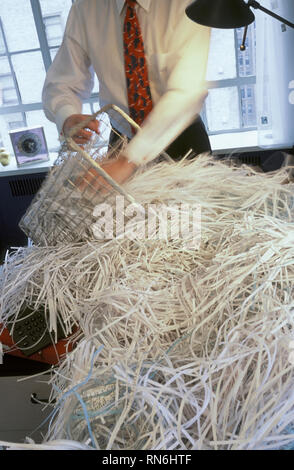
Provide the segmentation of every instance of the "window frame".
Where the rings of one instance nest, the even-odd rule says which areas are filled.
[[[202,119],[205,125],[209,135],[231,134],[232,133],[248,132],[257,130],[257,123],[253,126],[242,126],[242,92],[242,88],[246,85],[256,85],[256,75],[241,76],[240,74],[239,61],[240,57],[239,52],[239,43],[238,32],[235,28],[234,33],[235,48],[236,64],[236,78],[228,79],[223,79],[212,81],[207,81],[208,90],[213,89],[220,88],[237,87],[238,93],[238,101],[240,124],[239,128],[217,130],[213,131],[209,131],[209,127],[207,117],[206,108],[206,104],[204,104],[201,114]],[[246,56],[244,54],[243,61],[243,67],[245,64]]]

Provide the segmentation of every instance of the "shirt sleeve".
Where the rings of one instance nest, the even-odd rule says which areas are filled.
[[[143,164],[155,158],[187,128],[200,113],[207,94],[206,73],[210,42],[210,28],[199,25],[193,22],[182,12],[178,12],[177,19],[182,18],[174,27],[173,33],[169,40],[168,51],[165,55],[168,71],[168,76],[165,91],[143,124],[141,129],[131,141],[126,148],[125,154],[128,159],[138,165]]]
[[[76,5],[74,4],[70,11],[64,35],[63,41],[47,73],[42,94],[43,107],[46,117],[50,120],[56,123],[59,132],[61,132],[63,124],[66,118],[73,114],[81,113],[82,109],[82,100],[89,97],[93,88],[94,82],[93,70],[91,66],[90,60],[83,46],[84,42],[82,35],[83,30],[79,22],[79,16],[76,10]]]

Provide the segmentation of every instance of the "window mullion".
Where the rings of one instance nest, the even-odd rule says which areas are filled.
[[[238,84],[237,83],[238,99],[239,114],[240,124],[240,131],[243,127],[243,123],[242,108],[241,83],[240,85],[239,63],[239,45],[237,31],[238,30],[234,29],[235,48],[236,62],[236,72]]]
[[[256,82],[256,76],[252,76],[240,77],[241,76],[237,77],[239,78],[225,79],[214,81],[207,81],[206,84],[209,89],[229,87],[239,85],[241,86],[251,84],[255,84]]]
[[[49,47],[44,24],[43,19],[42,12],[39,0],[30,0],[36,28],[40,45],[41,52],[46,72],[48,70],[52,62]]]
[[[38,110],[42,109],[42,103],[32,103],[28,104],[22,104],[10,106],[4,106],[0,107],[0,115],[5,114],[9,114],[25,112]]]

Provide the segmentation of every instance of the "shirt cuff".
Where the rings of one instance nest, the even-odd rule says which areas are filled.
[[[123,153],[129,161],[138,165],[146,164],[158,156],[196,119],[200,112],[207,94],[207,89],[200,91],[197,101],[188,95],[184,97],[180,94],[175,93],[172,99],[168,99],[166,103],[158,104],[147,118],[140,131],[134,137],[126,147]]]
[[[81,112],[78,110],[77,112],[76,108],[71,105],[64,105],[57,111],[55,117],[55,121],[59,134],[62,134],[63,126],[64,123],[67,118],[72,115]]]

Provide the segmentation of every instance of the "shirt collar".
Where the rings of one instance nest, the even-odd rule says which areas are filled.
[[[149,11],[149,7],[150,7],[151,0],[137,0],[138,4],[147,11]],[[125,0],[116,0],[117,7],[118,9],[120,15],[122,11],[125,3]]]

